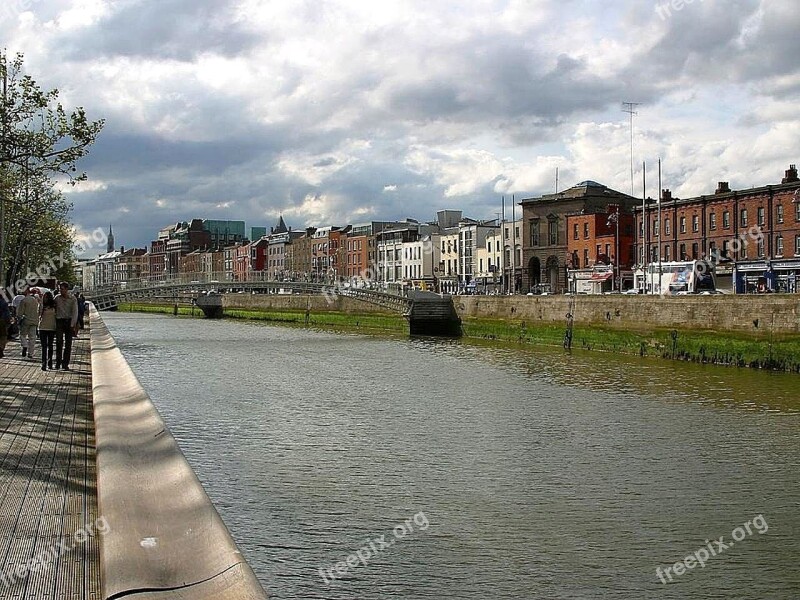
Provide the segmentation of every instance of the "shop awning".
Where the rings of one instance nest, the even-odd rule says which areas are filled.
[[[592,275],[591,280],[594,281],[606,281],[612,278],[613,274],[609,272],[607,273],[596,273]]]

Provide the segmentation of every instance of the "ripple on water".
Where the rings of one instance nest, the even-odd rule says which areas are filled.
[[[451,598],[455,599],[518,598],[795,598],[799,589],[800,441],[795,377],[578,352],[503,347],[438,340],[367,337],[242,323],[180,320],[155,316],[114,314],[106,319],[130,363],[150,394],[272,598]],[[759,514],[763,514],[771,527],[765,535],[755,535],[669,586],[662,586],[654,573]],[[393,528],[422,511],[428,522],[340,580],[325,584],[320,573],[382,535],[393,540]]]

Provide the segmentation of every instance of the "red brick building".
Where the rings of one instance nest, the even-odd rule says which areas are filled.
[[[617,246],[620,257],[619,266],[621,270],[630,270],[635,262],[634,218],[631,213],[620,212],[619,247],[617,243],[616,206],[610,206],[607,212],[600,212],[588,214],[567,215],[568,249],[568,265],[569,269],[588,268],[601,264],[616,266]]]
[[[780,183],[744,190],[731,190],[727,182],[720,182],[714,194],[684,199],[673,197],[668,189],[663,191],[660,215],[656,201],[649,201],[646,210],[646,227],[642,229],[642,206],[636,208],[637,254],[641,260],[643,249],[646,262],[668,261],[702,259],[711,259],[724,268],[727,264],[732,268],[736,291],[753,291],[761,285],[775,291],[797,291],[796,281],[800,275],[800,179],[795,165],[790,165]]]

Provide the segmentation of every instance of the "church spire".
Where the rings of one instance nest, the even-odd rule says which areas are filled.
[[[109,224],[109,232],[107,238],[107,253],[109,253],[113,252],[115,248],[115,244],[114,237],[111,224],[110,226]]]

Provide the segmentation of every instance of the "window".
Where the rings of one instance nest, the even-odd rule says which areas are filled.
[[[697,232],[699,232],[699,216],[697,215],[693,215],[692,220],[692,231],[696,233]]]
[[[671,222],[669,218],[667,218],[664,223],[665,235],[669,236],[670,234],[671,236]]]
[[[795,203],[795,221],[796,221],[800,222],[800,201],[799,201]]]
[[[584,249],[583,264],[584,268],[589,267],[589,251],[588,249]]]
[[[763,226],[765,222],[765,215],[764,208],[760,206],[757,210],[757,223],[759,226]]]
[[[539,246],[540,234],[540,225],[539,221],[531,221],[530,226],[531,236],[530,245],[534,247]]]
[[[549,245],[553,246],[558,245],[558,220],[552,220],[548,222],[548,231]]]
[[[760,257],[764,257],[765,253],[765,247],[764,238],[760,237],[757,242],[757,256]]]
[[[722,252],[722,256],[727,258],[729,254],[729,241],[725,240],[723,243]]]
[[[680,255],[679,260],[683,261],[686,260],[686,245],[684,244],[680,244],[679,253]]]
[[[516,226],[515,229],[515,239],[520,239],[520,230],[518,226]]]
[[[589,230],[589,225],[587,221],[585,224],[584,222],[584,239],[588,239],[590,235]]]
[[[681,215],[680,220],[680,230],[679,228],[680,233],[686,233],[686,217]]]
[[[601,245],[597,243],[596,248],[595,261],[598,262],[599,262],[601,254]]]
[[[509,235],[509,229],[507,226],[504,230],[504,237],[507,241],[508,240],[510,236]]]
[[[776,252],[776,256],[780,257],[783,256],[784,248],[783,242],[783,238],[780,234],[776,238],[775,242]]]
[[[666,261],[670,261],[671,259],[671,249],[669,245],[668,245],[664,247],[664,260]]]
[[[747,227],[748,223],[748,217],[747,210],[748,209],[744,208],[740,210],[740,226],[744,228],[745,227]]]
[[[653,235],[658,238],[660,231],[660,223],[658,219],[654,219],[653,224]]]
[[[578,241],[579,237],[579,224],[575,223],[573,227],[573,239]]]
[[[730,212],[728,211],[724,211],[723,214],[723,228],[726,229],[730,228]]]
[[[610,259],[610,244],[605,244],[605,253],[606,257]]]
[[[784,209],[782,204],[778,204],[776,208],[776,217],[777,223],[781,224],[784,223]]]
[[[716,230],[717,227],[716,222],[716,213],[711,212],[709,216],[709,228],[712,230]]]
[[[692,246],[692,260],[696,260],[698,259],[699,251],[699,244],[697,243],[693,243]]]

